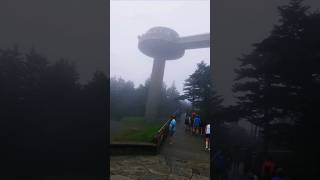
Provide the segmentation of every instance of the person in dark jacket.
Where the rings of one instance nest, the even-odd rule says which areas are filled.
[[[275,163],[272,158],[272,157],[269,156],[263,163],[262,166],[262,176],[265,178],[263,179],[270,180],[274,172],[275,168]]]
[[[232,150],[232,170],[233,174],[238,174],[239,172],[240,162],[241,156],[240,152],[241,153],[240,145],[235,145]]]
[[[252,152],[251,148],[246,148],[244,156],[244,175],[247,176],[252,169]]]
[[[185,121],[185,130],[188,131],[190,127],[189,122],[190,117],[191,118],[189,114],[186,114]]]
[[[284,180],[284,176],[283,169],[282,168],[278,168],[275,172],[275,174],[272,178],[271,180]]]
[[[223,180],[225,179],[226,167],[226,161],[224,156],[222,152],[223,151],[217,151],[214,156],[214,171],[213,176],[214,174],[214,179],[219,180]]]

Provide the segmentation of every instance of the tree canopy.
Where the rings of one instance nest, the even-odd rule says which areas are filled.
[[[320,14],[318,11],[314,12],[310,12],[309,7],[303,5],[303,0],[291,0],[289,4],[279,7],[280,18],[279,23],[275,25],[269,36],[259,43],[254,44],[254,50],[250,53],[238,58],[241,63],[241,67],[235,70],[237,75],[233,89],[235,93],[238,93],[238,107],[241,111],[240,118],[244,118],[248,120],[252,123],[262,128],[262,132],[265,152],[269,149],[270,142],[279,142],[280,137],[287,137],[282,139],[282,143],[288,148],[292,149],[302,157],[303,152],[308,151],[308,157],[305,157],[311,165],[314,160],[316,150],[309,141],[319,132],[315,129],[319,127],[318,115],[316,106],[320,101],[319,77],[320,65]]]
[[[147,79],[144,84],[140,84],[136,89],[132,81],[127,81],[121,78],[112,77],[110,81],[110,104],[113,104],[110,108],[111,118],[115,120],[119,120],[124,117],[129,116],[144,116],[146,103],[150,81],[150,79]],[[162,86],[159,116],[167,117],[178,109],[180,105],[178,98],[179,94],[174,83],[169,87],[167,88],[164,82]]]
[[[197,68],[194,73],[191,74],[188,79],[185,80],[184,89],[184,94],[191,103],[192,103],[193,109],[199,110],[203,119],[209,122],[213,121],[218,122],[219,120],[216,115],[221,111],[222,107],[221,102],[222,104],[223,100],[220,95],[218,95],[214,89],[213,81],[211,75],[210,66],[206,64],[203,61],[197,64]]]
[[[107,100],[107,89],[108,79],[105,74],[101,72],[97,72],[91,81],[86,84],[79,84],[79,76],[75,64],[65,59],[56,60],[50,63],[47,58],[39,53],[34,49],[24,53],[19,50],[18,46],[6,49],[0,49],[0,100],[1,113],[0,139],[7,144],[2,144],[1,153],[1,158],[8,172],[12,171],[21,173],[27,176],[37,174],[40,176],[56,173],[81,173],[81,168],[90,166],[87,170],[95,174],[100,167],[103,167],[104,161],[98,160],[105,154],[104,149],[101,144],[105,145],[106,140]],[[73,161],[76,159],[83,159],[87,164],[83,164]],[[43,161],[47,162],[48,167],[41,165]],[[100,161],[103,164],[96,164]],[[90,145],[90,149],[86,148]]]

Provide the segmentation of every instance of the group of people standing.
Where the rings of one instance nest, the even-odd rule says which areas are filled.
[[[239,147],[233,147],[231,151],[225,151],[217,150],[214,154],[213,163],[214,161],[214,172],[213,174],[215,179],[220,180],[234,179],[253,180],[285,180],[289,179],[285,175],[283,168],[276,164],[270,156],[267,156],[269,158],[262,158],[266,156],[261,157],[257,157],[258,154],[251,152],[250,148],[243,149]],[[242,168],[240,168],[240,163],[241,165]]]
[[[200,118],[200,115],[199,115],[194,112],[190,113],[187,113],[185,119],[186,131],[192,132],[190,133],[193,135],[199,136],[204,136],[205,138],[205,150],[210,151],[210,123],[205,123],[205,121]],[[173,115],[171,116],[171,120],[169,123],[169,144],[173,144],[173,137],[176,131],[176,124],[177,124],[175,115]]]
[[[205,150],[210,151],[210,123],[206,123],[203,119],[201,119],[200,115],[194,112],[190,113],[187,113],[185,119],[185,129],[186,131],[191,132],[192,135],[201,136],[205,136]]]

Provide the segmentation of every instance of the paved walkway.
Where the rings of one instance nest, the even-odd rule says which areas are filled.
[[[111,157],[110,164],[110,170],[111,180],[177,180],[210,180],[210,153],[205,151],[204,144],[204,138],[200,136],[196,137],[185,131],[184,120],[184,115],[177,119],[177,131],[174,137],[174,143],[170,145],[168,140],[165,141],[159,155],[155,156],[119,156]]]
[[[170,166],[175,167],[183,167],[183,163],[175,164],[176,161],[185,162],[193,162],[195,167],[192,167],[193,174],[196,174],[207,177],[210,177],[210,152],[205,151],[204,136],[197,136],[193,135],[189,132],[185,131],[185,127],[184,123],[185,113],[177,121],[177,129],[176,133],[173,138],[173,144],[169,144],[169,140],[166,141],[161,150],[161,154],[166,158]]]

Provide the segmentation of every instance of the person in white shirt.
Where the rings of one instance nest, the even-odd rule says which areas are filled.
[[[206,146],[205,149],[210,151],[210,124],[209,122],[206,126],[205,131],[205,142]]]

